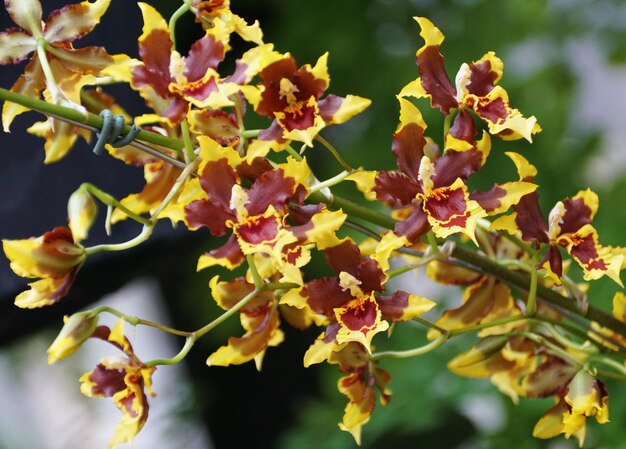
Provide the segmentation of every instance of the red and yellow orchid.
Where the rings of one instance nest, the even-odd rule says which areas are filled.
[[[358,172],[347,178],[354,181],[367,198],[382,201],[395,210],[395,216],[401,220],[395,226],[395,234],[407,237],[410,242],[415,242],[431,228],[437,236],[443,238],[455,233],[462,233],[475,240],[475,227],[480,218],[503,212],[527,193],[534,191],[537,186],[528,182],[513,182],[495,185],[487,192],[470,192],[466,184],[468,177],[484,165],[491,148],[490,136],[485,132],[479,141],[475,141],[475,129],[473,125],[456,133],[464,139],[446,134],[446,147],[443,155],[439,155],[432,141],[424,136],[426,125],[419,110],[405,99],[400,99],[400,123],[393,136],[392,149],[398,165],[398,171]]]
[[[444,64],[444,59],[440,52],[440,47],[444,39],[443,34],[431,21],[423,17],[414,17],[421,29],[420,35],[426,43],[417,51],[416,58],[420,77],[403,88],[399,96],[410,96],[430,99],[431,106],[438,109],[447,116],[454,110],[471,111],[487,124],[490,133],[509,140],[524,138],[532,142],[532,135],[541,130],[535,117],[524,118],[520,112],[510,106],[507,92],[496,83],[502,78],[503,62],[492,52],[488,52],[479,60],[468,65],[464,63],[455,77],[456,89],[450,82]],[[464,128],[473,120],[469,114],[457,114],[453,128]]]
[[[122,420],[117,426],[113,437],[109,444],[107,449],[114,449],[121,443],[130,442],[139,432],[143,427],[148,417],[149,408],[147,394],[154,396],[151,377],[157,367],[148,367],[136,356],[130,343],[123,331],[123,320],[120,319],[112,329],[106,326],[98,326],[91,337],[101,339],[113,345],[124,353],[124,357],[104,357],[94,369],[80,377],[81,392],[87,396],[96,398],[101,397],[111,397],[115,405],[122,412]]]
[[[524,241],[537,245],[544,244],[549,245],[548,250],[540,266],[546,270],[546,274],[559,286],[563,270],[563,262],[559,247],[563,248],[582,267],[585,281],[594,280],[606,275],[622,286],[619,275],[625,256],[600,244],[597,232],[591,224],[599,205],[598,196],[589,189],[578,192],[575,196],[558,202],[551,211],[547,222],[543,217],[539,204],[539,195],[535,192],[523,196],[517,205],[513,205],[514,213],[497,219],[492,224],[493,229],[504,230],[512,234],[519,233]],[[524,181],[531,181],[536,174],[536,168],[524,160],[518,165],[520,176]]]
[[[252,104],[256,112],[273,120],[272,125],[259,137],[266,140],[298,140],[312,147],[312,140],[325,126],[343,123],[369,106],[371,102],[367,99],[351,95],[344,97],[329,95],[321,99],[330,82],[327,67],[328,53],[321,56],[314,67],[307,64],[299,68],[291,55],[287,54],[280,59],[268,65],[260,71],[261,85],[257,88],[244,90],[246,97]]]
[[[37,281],[29,284],[30,290],[20,293],[15,300],[16,306],[24,308],[36,308],[56,303],[67,294],[74,282],[77,273],[86,258],[85,249],[76,241],[70,229],[66,227],[57,227],[39,237],[21,240],[3,240],[3,247],[5,254],[10,261],[12,270],[19,276],[30,278],[42,278]]]
[[[341,345],[351,342],[360,343],[371,354],[371,342],[374,335],[389,328],[389,323],[409,320],[428,311],[435,304],[428,299],[399,290],[390,295],[383,295],[388,277],[386,273],[389,267],[389,258],[393,251],[406,242],[406,238],[399,238],[390,232],[378,245],[373,255],[368,257],[363,257],[357,245],[350,239],[345,239],[332,246],[324,248],[327,264],[337,273],[337,277],[324,277],[307,282],[302,288],[291,290],[283,296],[281,303],[304,309],[309,309],[316,313],[327,317],[329,323],[337,322],[339,326],[327,331],[325,335],[318,338],[315,345],[327,345],[328,351],[320,347],[314,351],[317,355],[323,353],[329,354],[337,344]],[[330,341],[326,341],[329,334],[335,337]],[[313,363],[305,358],[305,365]]]

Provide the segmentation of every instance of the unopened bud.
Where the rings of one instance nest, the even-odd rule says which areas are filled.
[[[84,188],[78,188],[70,197],[68,201],[68,207],[69,227],[76,243],[87,238],[88,232],[92,225],[97,213],[97,206],[92,196]]]
[[[72,354],[81,346],[83,342],[91,336],[96,328],[98,323],[98,315],[92,311],[80,312],[64,318],[65,325],[47,351],[48,355],[48,363],[51,364]]]

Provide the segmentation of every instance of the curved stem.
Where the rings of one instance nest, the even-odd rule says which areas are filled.
[[[185,159],[185,163],[188,164],[196,159],[196,155],[195,155],[190,133],[189,126],[186,118],[184,118],[180,124],[184,147],[183,148],[183,154]]]
[[[150,220],[140,216],[129,209],[112,196],[96,187],[96,186],[90,183],[84,183],[78,188],[85,190],[106,205],[114,207],[120,210],[130,218],[146,226],[151,226],[152,224]]]
[[[352,172],[353,168],[343,159],[337,149],[329,142],[325,138],[319,134],[317,134],[314,139],[321,143],[333,156],[346,172]]]
[[[408,358],[417,356],[425,354],[435,349],[440,346],[447,341],[448,337],[446,334],[442,334],[434,340],[423,346],[416,348],[408,350],[402,351],[388,351],[380,352],[372,354],[370,360],[375,361],[385,358]]]
[[[256,288],[243,298],[231,308],[214,320],[203,327],[194,332],[196,339],[201,337],[230,317],[239,311],[243,307],[251,301],[261,290]]]
[[[93,310],[94,313],[99,314],[103,312],[109,313],[122,319],[133,326],[142,325],[160,330],[173,335],[188,337],[192,335],[192,333],[171,328],[158,323],[147,320],[145,320],[135,316],[130,316],[108,306],[102,306]]]
[[[176,50],[176,43],[175,30],[176,24],[180,17],[190,10],[190,5],[184,2],[172,15],[168,23],[168,26],[170,34],[170,38],[172,42],[172,49]]]
[[[96,245],[91,247],[85,248],[85,254],[89,256],[100,252],[109,251],[121,251],[129,249],[134,247],[146,241],[151,236],[153,229],[153,225],[149,226],[144,225],[140,234],[134,238],[126,242],[115,244],[104,244]]]
[[[167,359],[155,359],[147,362],[144,364],[148,367],[151,367],[159,365],[171,365],[181,362],[191,349],[195,343],[197,339],[194,334],[187,337],[184,345],[177,355],[171,358]]]

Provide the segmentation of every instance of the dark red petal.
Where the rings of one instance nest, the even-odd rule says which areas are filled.
[[[261,71],[260,76],[264,90],[262,94],[261,99],[256,109],[259,114],[274,118],[274,112],[283,111],[288,105],[286,99],[280,97],[280,83],[281,79],[286,78],[292,80],[297,68],[294,58],[289,57],[275,62],[271,64]]]
[[[430,225],[427,218],[427,215],[420,206],[417,206],[405,220],[396,223],[394,227],[394,233],[399,236],[406,236],[410,243],[415,243],[419,241],[420,237],[430,230]]]
[[[237,176],[235,170],[229,164],[226,158],[208,162],[204,168],[200,178],[200,182],[201,186],[208,196],[211,201],[220,206],[225,210],[229,210],[233,187],[237,181]]]
[[[460,109],[459,113],[454,119],[453,125],[450,129],[450,134],[456,138],[462,140],[475,144],[476,138],[476,128],[474,120],[469,112],[464,109]]]
[[[308,224],[311,220],[314,215],[322,211],[323,207],[322,203],[317,205],[295,205],[289,207],[289,219],[296,225],[301,225]]]
[[[486,96],[494,88],[498,73],[492,70],[492,66],[490,61],[487,59],[479,63],[474,63],[470,64],[470,82],[467,86],[469,93],[479,96]]]
[[[189,81],[195,81],[203,78],[209,68],[216,69],[224,57],[224,45],[220,42],[216,41],[214,37],[208,34],[193,43],[185,61],[186,69],[184,74]]]
[[[402,291],[397,291],[389,296],[376,296],[376,300],[381,311],[383,320],[392,321],[398,321],[402,316],[409,303],[408,299],[410,295],[406,292]]]
[[[416,123],[410,123],[394,133],[392,140],[392,150],[397,162],[398,169],[416,181],[418,180],[419,170],[421,160],[424,155],[424,147],[426,143],[424,136],[424,129]]]
[[[352,240],[346,240],[338,245],[324,249],[327,263],[338,275],[342,271],[348,273],[360,280],[358,277],[358,273],[361,256],[358,246]]]
[[[96,395],[102,395],[109,398],[118,392],[126,389],[126,385],[124,381],[125,371],[116,369],[110,369],[99,363],[89,376],[89,381],[93,383],[91,387],[91,394]]]
[[[478,191],[474,192],[470,195],[470,199],[477,201],[482,208],[487,212],[491,212],[501,206],[500,198],[506,195],[507,191],[503,189],[497,185],[494,185],[490,190],[486,192],[482,192]]]
[[[554,246],[555,245],[550,245],[549,249],[543,261],[538,265],[540,266],[547,260],[549,263],[551,271],[556,274],[560,278],[562,275],[562,257],[558,247]]]
[[[271,204],[277,210],[282,210],[289,201],[294,197],[296,188],[295,179],[290,177],[285,177],[282,169],[277,169],[268,171],[259,176],[248,192],[248,203],[246,203],[246,208],[250,215],[260,215],[264,213]]]
[[[236,170],[239,177],[247,180],[253,182],[260,176],[264,173],[269,171],[273,169],[273,168],[269,160],[263,157],[256,157],[251,164],[247,161],[243,161],[242,163],[237,166]]]
[[[353,299],[349,291],[344,291],[336,278],[324,277],[308,282],[303,289],[302,295],[308,298],[307,302],[314,312],[324,314],[328,316],[334,316],[334,309],[341,307],[346,303]]]
[[[236,220],[236,216],[234,212],[210,200],[196,200],[185,206],[185,219],[191,228],[207,227],[213,236],[223,236],[227,231],[226,221],[231,220]]]
[[[318,108],[319,114],[326,123],[332,121],[333,116],[339,109],[342,104],[345,100],[345,98],[330,94],[322,100],[318,101]]]
[[[431,178],[435,188],[450,186],[459,177],[465,182],[471,174],[479,170],[483,163],[483,153],[475,149],[471,149],[466,151],[461,151],[447,150],[435,163],[435,173]]]
[[[582,227],[587,224],[591,224],[592,210],[583,202],[585,201],[581,198],[574,199],[568,198],[562,201],[564,202],[565,210],[560,226],[562,234],[569,233],[575,233]]]
[[[172,44],[168,31],[160,29],[154,29],[139,43],[139,55],[145,66],[145,71],[150,73],[149,77],[150,81],[154,82],[161,86],[169,84],[171,77],[169,68]],[[138,83],[135,79],[135,73],[137,69],[133,70],[133,82]],[[163,96],[160,90],[159,95]],[[151,82],[147,83],[154,86]]]
[[[518,204],[513,206],[513,208],[517,215],[515,221],[522,234],[522,240],[529,242],[535,242],[548,243],[549,239],[547,234],[548,228],[539,206],[539,198],[537,193],[533,192],[522,197]]]
[[[304,102],[301,102],[289,107],[284,110],[284,117],[278,119],[280,124],[288,131],[297,130],[305,130],[314,126],[317,113],[316,108]]]
[[[427,46],[427,47],[417,55],[416,60],[417,63],[422,85],[428,94],[432,97],[431,102],[433,106],[439,108],[441,112],[447,115],[451,109],[458,107],[458,102],[455,97],[456,93],[455,89],[449,81],[447,73],[445,69],[443,57],[440,53],[440,45]]]
[[[248,217],[245,222],[237,226],[236,230],[239,237],[244,241],[250,244],[254,245],[274,240],[278,234],[280,224],[275,217],[271,216],[267,217],[259,216]]]
[[[415,199],[416,195],[422,191],[421,187],[417,182],[400,172],[392,172],[380,171],[375,180],[374,191],[378,200],[383,201],[393,208],[398,208],[406,206],[412,203]]]
[[[365,334],[375,326],[377,315],[377,306],[375,302],[370,300],[361,300],[350,303],[340,314],[339,319],[344,326],[351,330],[360,330]]]
[[[225,244],[220,247],[205,253],[209,256],[216,259],[227,259],[233,266],[237,266],[245,261],[245,257],[241,250],[238,242],[236,236],[231,235]]]

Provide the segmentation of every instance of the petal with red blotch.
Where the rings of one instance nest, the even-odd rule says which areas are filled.
[[[376,404],[376,398],[375,391],[372,385],[364,379],[364,374],[360,372],[354,372],[338,380],[338,390],[343,394],[348,397],[349,401],[345,408],[342,421],[339,425],[340,429],[349,432],[353,437],[358,446],[361,441],[362,426],[368,422]]]
[[[477,202],[470,200],[466,185],[459,177],[450,187],[442,187],[434,190],[424,199],[424,209],[428,216],[428,220],[433,230],[438,237],[444,238],[454,233],[463,233],[475,242],[475,229],[477,220],[487,215]]]
[[[495,302],[494,292],[495,279],[487,277],[482,277],[477,283],[470,286],[464,291],[463,298],[463,303],[459,308],[447,310],[437,321],[436,325],[447,330],[452,330],[471,326],[480,323],[483,318],[489,314]]]
[[[451,109],[458,107],[455,88],[451,84],[444,66],[444,59],[440,52],[440,45],[444,39],[443,34],[428,19],[421,17],[416,17],[415,19],[421,27],[420,35],[425,39],[425,45],[419,49],[416,55],[416,60],[420,76],[420,82],[425,92],[430,99],[431,105],[433,107],[439,108],[441,112],[447,115]]]
[[[337,343],[343,343],[351,341],[361,343],[370,354],[371,352],[371,340],[376,333],[383,332],[389,328],[389,323],[381,319],[381,312],[373,295],[369,295],[364,297],[353,299],[341,307],[334,309],[335,317],[337,321],[341,326],[336,337]]]
[[[622,283],[619,276],[624,256],[621,254],[613,255],[609,249],[601,246],[596,231],[592,226],[587,224],[575,233],[560,236],[558,243],[566,248],[567,252],[575,259],[582,268],[584,273],[584,279],[588,281],[598,279],[605,275],[612,279],[622,287]]]
[[[522,138],[522,137],[532,143],[532,135],[542,130],[535,117],[526,118],[516,109],[511,108],[509,103],[508,94],[499,86],[497,86],[485,96],[467,95],[463,99],[463,103],[473,109],[477,115],[487,123],[490,134],[497,134],[505,140],[512,140]]]
[[[236,236],[231,235],[226,243],[220,247],[203,254],[198,258],[197,271],[211,266],[218,265],[225,267],[231,270],[238,267],[246,260],[237,241]]]
[[[318,108],[319,114],[327,125],[344,123],[367,108],[371,104],[371,100],[353,95],[347,95],[345,98],[334,95],[328,95],[326,98],[318,102]]]
[[[391,295],[385,296],[381,295],[376,297],[376,301],[381,311],[383,320],[395,322],[400,321],[406,321],[414,318],[430,310],[436,303],[426,298],[410,294],[403,291],[396,291]]]
[[[574,366],[557,357],[551,357],[536,367],[532,373],[525,377],[523,382],[527,397],[532,398],[543,398],[559,394],[565,391],[570,381],[577,372],[577,368]]]
[[[243,221],[236,225],[234,230],[240,242],[240,246],[246,246],[242,249],[247,253],[249,253],[245,247],[259,245],[263,243],[274,242],[283,228],[281,221],[274,210],[270,213],[263,215],[257,215],[248,217]]]
[[[109,7],[110,0],[97,0],[94,2],[84,1],[78,4],[67,5],[51,12],[46,21],[43,33],[44,38],[48,43],[61,42],[67,42],[75,40],[90,32],[99,22],[101,17]]]

